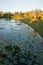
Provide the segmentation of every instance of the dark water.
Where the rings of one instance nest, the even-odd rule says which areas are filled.
[[[26,51],[31,51],[32,53],[34,53],[34,54],[39,54],[40,58],[38,59],[38,62],[40,62],[41,65],[43,65],[43,61],[42,61],[43,59],[41,55],[43,55],[43,46],[42,46],[43,44],[42,43],[43,43],[43,41],[41,37],[37,32],[35,32],[31,27],[21,22],[16,20],[4,20],[4,19],[2,19],[0,20],[0,50],[2,48],[4,49],[4,46],[6,46],[6,45],[12,45],[13,46],[13,45],[18,45],[22,50],[24,52],[25,49]],[[40,54],[39,53],[40,53]],[[41,60],[41,61],[40,60]],[[36,65],[37,65],[37,64]]]

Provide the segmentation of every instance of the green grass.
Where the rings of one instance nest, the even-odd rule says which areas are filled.
[[[35,20],[33,23],[29,24],[30,20],[31,19],[24,19],[20,20],[24,23],[25,23],[29,25],[34,29],[43,37],[43,21],[39,21],[35,22]]]
[[[29,25],[33,28],[43,37],[43,21],[37,21],[39,22],[34,22],[31,24]]]

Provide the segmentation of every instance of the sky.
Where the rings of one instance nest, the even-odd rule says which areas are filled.
[[[0,11],[7,11],[12,12],[17,11],[15,12],[20,11],[28,11],[32,10],[39,9],[43,10],[43,0],[0,0]]]

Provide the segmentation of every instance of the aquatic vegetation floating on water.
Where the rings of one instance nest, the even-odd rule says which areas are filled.
[[[24,64],[25,65],[26,64],[26,65],[29,65],[29,62],[32,65],[32,64],[37,64],[37,65],[40,65],[41,64],[35,61],[37,60],[37,55],[32,54],[31,51],[28,51],[29,52],[25,51],[23,54],[22,50],[17,45],[16,46],[5,46],[4,50],[5,49],[5,53],[2,52],[0,55],[0,62],[1,62],[1,64],[5,65],[6,64],[6,65],[9,64],[10,65],[10,63],[12,63],[12,65],[18,65],[19,64],[20,65],[20,64]],[[33,60],[34,59],[34,60]],[[5,62],[6,61],[6,62]],[[30,62],[31,62],[31,63]]]

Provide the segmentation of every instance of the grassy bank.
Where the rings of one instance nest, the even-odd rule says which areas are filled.
[[[30,19],[21,19],[22,22],[28,24],[29,25],[34,29],[43,37],[43,21],[39,21],[41,20],[37,21],[34,21],[34,22],[30,24]]]

